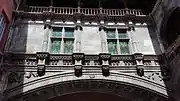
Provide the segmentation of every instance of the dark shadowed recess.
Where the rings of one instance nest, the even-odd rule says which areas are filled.
[[[98,93],[92,92],[94,93],[88,92],[90,93],[86,92],[88,93],[79,93],[66,95],[54,98],[49,100],[50,101],[129,101],[127,100],[126,100],[118,96],[114,95],[107,94],[103,93]]]

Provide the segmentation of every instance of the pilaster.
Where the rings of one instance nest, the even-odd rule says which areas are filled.
[[[81,53],[81,41],[82,31],[82,27],[79,25],[78,24],[75,28],[75,33],[76,37],[75,40],[75,44],[76,48],[75,46],[75,52],[79,53],[80,51]]]
[[[99,32],[101,39],[101,44],[102,52],[104,53],[108,53],[107,44],[106,35],[105,31],[105,27],[104,26],[100,26],[99,31],[101,32]]]
[[[43,41],[42,52],[48,52],[48,45],[50,34],[50,26],[51,28],[50,23],[46,23],[44,27],[44,37]]]
[[[132,43],[131,42],[132,46],[132,54],[137,53],[139,53],[138,45],[136,44],[138,44],[138,40],[136,40],[135,35],[135,29],[134,25],[130,20],[128,23],[128,28],[129,26],[128,31],[131,37],[130,38],[130,39]]]

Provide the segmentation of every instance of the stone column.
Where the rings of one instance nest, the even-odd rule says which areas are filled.
[[[128,31],[131,37],[130,38],[132,46],[132,54],[137,53],[139,53],[140,52],[137,45],[138,42],[137,41],[135,38],[135,29],[133,24],[131,23],[133,22],[129,22],[129,27]]]
[[[80,53],[81,51],[81,34],[82,36],[81,32],[82,34],[81,27],[82,26],[76,26],[75,34],[76,36],[75,41],[76,39],[75,44],[76,47],[75,50],[76,53]]]
[[[42,52],[48,52],[48,44],[50,31],[50,25],[48,24],[46,24],[44,28],[44,38],[43,43]]]
[[[105,30],[105,27],[103,26],[102,25],[99,29],[100,33],[99,31],[101,39],[101,43],[102,53],[108,53],[107,45],[106,34],[104,30]]]

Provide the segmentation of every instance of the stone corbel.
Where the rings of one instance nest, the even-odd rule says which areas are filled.
[[[144,66],[143,61],[144,57],[142,53],[136,53],[135,52],[134,57],[136,63],[136,67],[137,73],[139,76],[144,76]]]
[[[41,76],[45,75],[45,69],[47,64],[49,64],[49,53],[47,52],[38,52],[36,53],[37,55],[37,73],[40,77]]]
[[[37,65],[37,72],[38,76],[42,76],[45,75],[46,65]]]
[[[79,77],[82,76],[82,64],[84,60],[84,53],[73,53],[73,57],[74,65],[75,76]]]
[[[99,56],[101,61],[102,67],[102,72],[103,76],[109,76],[110,75],[109,68],[109,67],[111,56],[109,53],[100,53]]]

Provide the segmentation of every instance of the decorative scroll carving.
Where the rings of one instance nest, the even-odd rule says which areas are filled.
[[[31,72],[11,72],[10,74],[9,72],[8,79],[8,83],[11,84],[18,83],[16,84],[23,82],[24,80],[24,78],[29,79],[32,77],[39,77],[37,73]]]
[[[26,72],[24,76],[25,78],[30,79],[32,77],[38,77],[38,74],[36,73],[30,72]]]
[[[161,72],[152,72],[150,73],[145,73],[144,77],[150,80],[152,80],[158,82],[162,82],[163,80],[163,76],[162,78]]]
[[[20,74],[16,72],[13,72],[9,74],[8,77],[8,83],[11,84],[15,83],[19,83],[23,81],[23,74]]]

